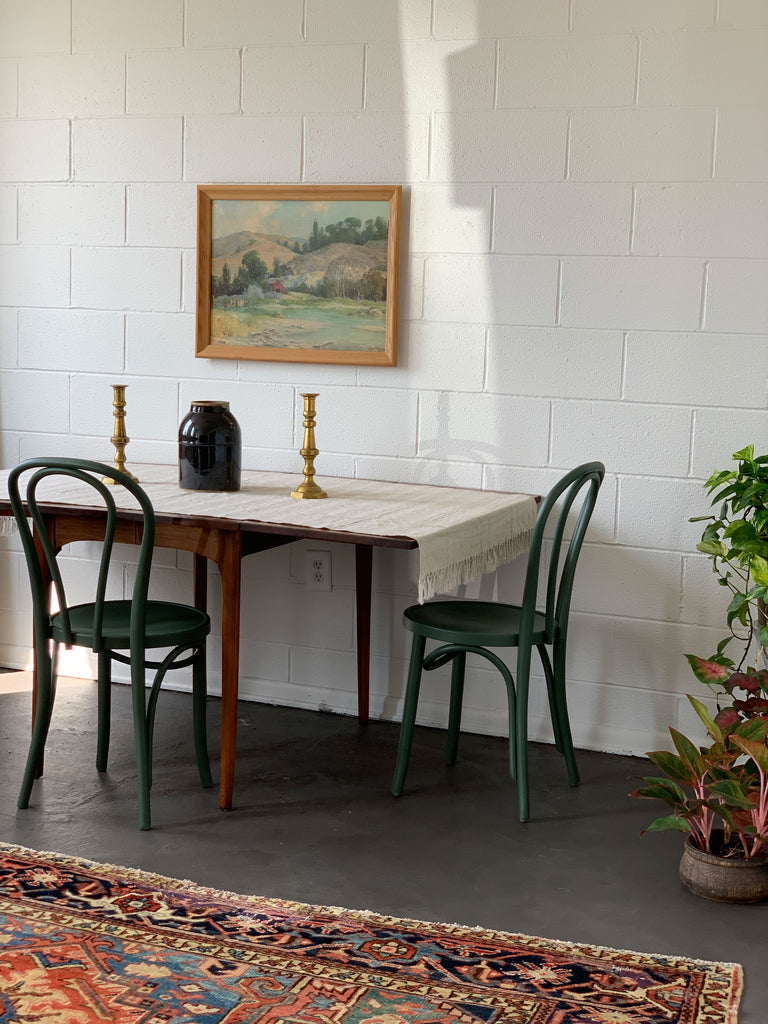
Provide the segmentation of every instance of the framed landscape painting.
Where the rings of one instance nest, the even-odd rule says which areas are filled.
[[[196,353],[198,357],[348,364],[395,365],[397,350],[398,281],[400,234],[401,186],[293,185],[202,185],[198,189],[197,312]]]

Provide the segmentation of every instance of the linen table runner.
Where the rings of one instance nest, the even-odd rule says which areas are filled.
[[[131,465],[132,470],[147,493],[158,515],[198,516],[231,520],[245,524],[251,522],[389,537],[411,538],[419,543],[418,599],[421,603],[438,593],[448,592],[478,576],[514,559],[529,548],[537,508],[533,496],[458,488],[322,476],[322,485],[329,497],[321,500],[296,500],[288,496],[298,481],[297,474],[244,471],[239,492],[187,491],[179,488],[177,467],[164,465]],[[95,502],[89,488],[72,479],[57,478],[43,481],[38,490],[39,500],[92,507]],[[134,509],[139,507],[131,495],[118,488],[115,496],[119,508]],[[6,493],[7,470],[0,474],[0,493]]]

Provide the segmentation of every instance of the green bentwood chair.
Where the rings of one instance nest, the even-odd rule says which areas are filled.
[[[403,790],[411,750],[422,670],[432,670],[452,661],[452,670],[447,749],[447,764],[456,762],[460,725],[467,653],[482,656],[499,670],[507,687],[509,718],[509,772],[518,787],[519,817],[521,823],[529,819],[529,789],[527,755],[527,706],[532,647],[538,650],[545,675],[556,748],[565,756],[570,785],[580,784],[567,712],[565,667],[569,609],[577,561],[605,471],[603,463],[590,461],[572,470],[558,482],[541,503],[533,532],[521,606],[474,600],[439,600],[405,609],[404,626],[414,633],[392,792],[397,797]],[[536,610],[544,535],[551,513],[560,498],[562,502],[555,527],[543,611]],[[517,688],[507,665],[491,648],[513,648],[517,648]],[[580,493],[578,516],[570,541],[565,541],[566,520]],[[437,640],[442,644],[425,656],[426,639]],[[552,647],[551,661],[547,648]]]
[[[109,748],[111,661],[130,665],[140,828],[150,829],[150,790],[152,783],[152,742],[155,713],[160,687],[169,669],[193,666],[193,726],[197,765],[203,787],[212,786],[206,735],[206,638],[211,629],[208,614],[186,605],[147,600],[155,533],[155,517],[149,498],[136,481],[123,472],[97,462],[68,458],[34,458],[21,463],[10,472],[7,490],[20,532],[32,590],[37,698],[31,741],[17,807],[28,807],[34,779],[44,751],[55,695],[59,645],[89,648],[98,655],[98,718],[96,770],[106,771]],[[44,479],[55,476],[69,477],[91,486],[101,497],[106,509],[106,526],[93,602],[69,607],[55,547],[38,504],[37,488]],[[143,527],[131,600],[106,600],[106,591],[117,520],[114,492],[119,484],[138,501]],[[42,568],[43,561],[58,598],[59,611],[49,611],[49,587]],[[147,661],[146,651],[172,648],[158,661]],[[156,670],[147,699],[145,668]],[[20,496],[20,476],[29,472],[24,499]],[[35,533],[42,555],[38,559]],[[103,477],[116,481],[106,486]]]

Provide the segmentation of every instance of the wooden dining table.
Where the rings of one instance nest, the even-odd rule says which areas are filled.
[[[156,519],[156,546],[192,552],[194,560],[194,604],[207,610],[207,561],[215,562],[220,572],[222,593],[221,638],[221,739],[220,808],[232,809],[234,789],[239,667],[241,564],[244,557],[301,539],[355,545],[355,560],[358,719],[362,723],[368,722],[373,547],[419,550],[419,601],[453,588],[527,550],[536,510],[535,496],[459,488],[341,478],[322,478],[327,500],[291,500],[297,475],[245,470],[239,492],[188,491],[178,487],[178,467],[154,465],[130,466],[152,502]],[[45,480],[38,494],[48,533],[56,550],[75,541],[103,539],[105,512],[89,487],[63,478]],[[117,543],[139,544],[141,537],[141,514],[134,499],[116,492],[118,510]],[[8,471],[0,471],[0,516],[11,515],[6,486]]]

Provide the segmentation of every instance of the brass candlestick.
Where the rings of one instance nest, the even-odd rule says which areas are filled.
[[[113,384],[114,399],[113,397],[114,415],[113,435],[111,441],[116,450],[114,460],[115,468],[135,480],[135,476],[126,469],[125,448],[130,439],[127,435],[125,429],[125,389],[127,385],[119,384]],[[105,484],[114,484],[115,482],[112,478],[104,477],[102,481]]]
[[[314,499],[327,498],[327,493],[320,488],[313,480],[315,474],[314,461],[319,452],[315,445],[315,437],[314,432],[316,412],[315,405],[316,393],[301,393],[304,400],[303,421],[304,431],[303,446],[299,451],[305,461],[304,470],[304,479],[297,489],[290,493],[291,497],[301,499]]]

